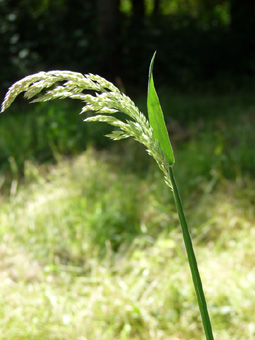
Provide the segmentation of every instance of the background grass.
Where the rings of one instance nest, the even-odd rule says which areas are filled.
[[[0,132],[1,168],[0,251],[0,339],[12,340],[31,339],[68,339],[86,340],[141,339],[166,340],[203,339],[201,324],[173,199],[164,183],[160,172],[141,146],[131,140],[115,143],[100,137],[108,129],[101,124],[80,124],[79,103],[56,102],[49,105],[20,106],[14,104],[12,111],[1,117]],[[251,93],[219,94],[172,94],[162,89],[160,96],[174,148],[176,159],[175,172],[195,246],[216,339],[227,340],[255,339],[254,308],[255,302],[254,239],[255,198],[254,187],[255,160],[253,147],[255,143],[254,125],[255,109]],[[137,102],[144,112],[145,100],[142,96]]]

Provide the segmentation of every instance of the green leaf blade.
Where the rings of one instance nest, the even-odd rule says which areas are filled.
[[[150,124],[153,130],[154,137],[159,143],[165,155],[170,166],[172,166],[175,162],[173,150],[170,142],[162,110],[157,93],[155,89],[152,71],[153,71],[153,67],[156,51],[153,56],[150,64],[149,73],[148,88],[147,103],[148,115]]]

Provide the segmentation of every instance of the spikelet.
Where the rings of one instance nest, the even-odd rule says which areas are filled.
[[[86,122],[104,122],[120,129],[116,130],[106,136],[114,140],[118,140],[131,137],[145,146],[148,154],[154,158],[163,173],[166,184],[172,189],[171,181],[169,177],[169,165],[165,155],[157,140],[153,137],[153,130],[145,116],[140,111],[129,97],[122,93],[110,82],[100,76],[91,74],[83,75],[81,73],[66,71],[52,71],[48,72],[40,72],[26,77],[12,85],[6,95],[2,104],[1,113],[6,110],[20,93],[25,92],[24,97],[28,99],[34,98],[32,102],[41,102],[56,99],[70,98],[80,100],[85,103],[80,113],[93,112],[97,114],[83,120]],[[121,112],[130,117],[126,120],[122,121],[114,117],[115,112]],[[91,90],[95,91],[95,95],[85,94],[84,90]]]

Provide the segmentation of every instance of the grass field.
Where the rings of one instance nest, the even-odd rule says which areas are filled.
[[[7,340],[114,340],[199,340],[204,338],[194,291],[173,200],[155,164],[138,144],[130,140],[115,144],[100,137],[100,132],[107,133],[107,128],[97,124],[86,126],[78,123],[82,118],[67,110],[79,111],[76,105],[59,102],[41,106],[21,108],[21,112],[7,114],[1,117],[0,132],[1,165],[0,228],[0,340]],[[167,114],[167,123],[174,144],[176,160],[175,171],[194,243],[216,339],[225,340],[255,339],[255,252],[254,248],[255,234],[255,154],[255,110],[251,94],[211,95],[168,95],[164,90],[161,95],[164,110]],[[139,106],[144,107],[144,99],[140,98]]]

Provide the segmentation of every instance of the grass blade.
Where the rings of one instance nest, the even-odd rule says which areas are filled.
[[[153,67],[156,51],[152,58],[150,65],[149,71],[148,88],[147,105],[149,120],[151,126],[153,130],[154,137],[159,143],[162,149],[166,156],[168,162],[171,167],[175,162],[173,150],[171,145],[166,127],[162,110],[157,93],[155,89],[152,71],[153,71]]]

